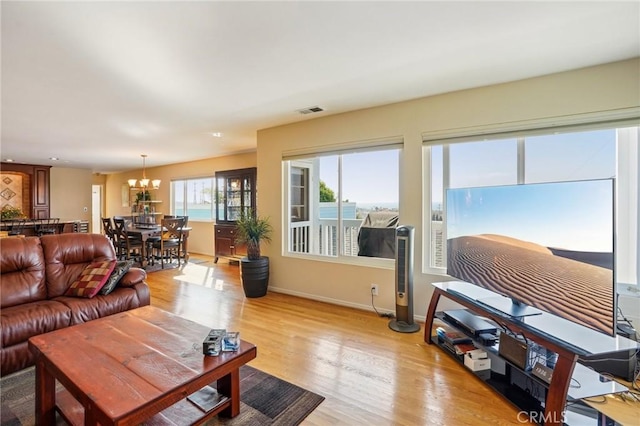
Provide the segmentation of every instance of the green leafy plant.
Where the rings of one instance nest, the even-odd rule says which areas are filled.
[[[260,245],[262,241],[270,243],[273,230],[268,218],[261,217],[251,212],[242,214],[240,219],[236,221],[236,242],[241,243],[245,243],[247,247],[247,256],[249,260],[255,260],[259,259],[261,255],[260,250]]]
[[[17,207],[15,207],[8,205],[6,205],[0,210],[1,220],[5,220],[22,218],[25,216],[24,215],[21,209]]]
[[[149,191],[147,190],[143,191],[140,191],[136,193],[136,203],[138,203],[142,201],[150,201],[151,199],[151,195]]]

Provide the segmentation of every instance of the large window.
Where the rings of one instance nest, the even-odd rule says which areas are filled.
[[[198,178],[175,180],[171,181],[171,214],[176,215],[188,215],[190,221],[211,221],[215,219],[214,184],[214,177]]]
[[[383,256],[372,255],[362,249],[361,227],[366,220],[370,223],[373,217],[397,218],[399,209],[399,149],[396,145],[389,147],[380,147],[373,150],[354,150],[350,152],[328,153],[283,160],[287,192],[287,242],[286,251],[291,254],[325,256],[334,258],[393,257],[387,254]],[[396,242],[391,238],[389,242],[392,246]]]
[[[526,136],[506,139],[467,141],[447,143],[427,142],[424,149],[428,183],[424,206],[430,213],[425,223],[425,243],[424,258],[425,272],[444,273],[446,265],[446,237],[444,233],[446,216],[445,193],[447,188],[452,188],[567,181],[607,178],[616,177],[616,271],[618,282],[637,284],[638,232],[637,228],[638,214],[638,128],[612,128]]]

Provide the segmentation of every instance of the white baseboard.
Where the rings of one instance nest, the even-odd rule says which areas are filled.
[[[269,286],[269,291],[290,295],[303,298],[327,303],[342,306],[373,312],[375,312],[372,306],[349,302],[346,302],[342,300],[319,296],[318,295],[294,291],[277,287]],[[394,310],[390,310],[381,308],[376,308],[379,313],[395,314]],[[427,316],[418,316],[414,315],[414,321],[424,322]]]

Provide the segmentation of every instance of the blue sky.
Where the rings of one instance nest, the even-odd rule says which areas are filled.
[[[386,151],[368,152],[343,155],[343,190],[342,199],[359,203],[398,203],[399,185],[399,150],[384,150]],[[320,178],[337,194],[338,189],[337,156],[320,157]]]
[[[530,183],[609,178],[615,175],[616,134],[614,129],[599,130],[528,137],[525,146],[525,182]],[[508,185],[517,183],[517,148],[516,139],[504,139],[481,143],[460,143],[451,146],[451,187],[468,187]],[[398,203],[399,183],[399,150],[386,150],[375,152],[363,152],[343,155],[343,190],[342,199],[364,204]],[[337,195],[338,185],[338,156],[320,157],[320,177]],[[436,178],[433,182],[433,200],[435,204],[443,202],[442,179]],[[435,170],[442,174],[442,155],[435,152],[434,156]]]

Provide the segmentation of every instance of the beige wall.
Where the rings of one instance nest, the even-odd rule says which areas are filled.
[[[202,160],[159,167],[146,167],[146,176],[150,179],[162,179],[160,189],[153,193],[152,198],[163,202],[156,206],[156,210],[170,215],[170,183],[172,179],[193,178],[211,176],[217,171],[251,167],[256,167],[256,152],[251,152],[237,155],[213,158]],[[136,171],[107,175],[106,180],[105,216],[130,215],[130,207],[122,206],[122,186],[127,184],[127,180],[133,178],[140,179],[142,175],[142,169]],[[189,252],[213,255],[213,222],[196,222],[190,219],[189,224],[192,229],[189,239]],[[258,193],[262,185],[258,180]]]
[[[58,217],[62,220],[84,220],[91,221],[92,193],[92,174],[90,170],[86,169],[80,169],[56,167],[50,168],[50,217]]]
[[[273,242],[262,249],[272,259],[270,289],[367,309],[370,305],[369,284],[380,284],[380,295],[376,299],[376,306],[389,311],[394,311],[394,270],[282,257],[283,246],[280,238],[283,228],[281,177],[282,152],[397,136],[404,140],[400,181],[401,190],[400,199],[401,222],[416,226],[414,290],[415,314],[423,317],[431,292],[429,283],[444,277],[422,274],[422,133],[559,117],[570,115],[604,112],[640,106],[640,59],[627,61],[505,84],[457,92],[374,108],[315,119],[258,132],[258,153],[250,153],[147,169],[147,177],[163,179],[158,198],[164,201],[159,209],[169,214],[169,183],[172,178],[211,176],[215,171],[258,166],[258,204],[261,216],[271,216],[276,232]],[[121,206],[121,186],[130,178],[140,178],[142,170],[104,176],[91,175],[90,171],[53,167],[51,173],[51,214],[66,219],[91,219],[91,183],[105,186],[105,216],[128,214],[130,208]],[[213,254],[213,223],[194,223],[189,249],[194,253]],[[627,305],[640,311],[639,304],[632,301]],[[632,312],[629,316],[640,317],[640,312]],[[90,207],[88,213],[83,211],[84,206]]]
[[[268,191],[259,191],[258,198],[261,214],[272,218],[276,236],[285,238],[281,182],[283,153],[303,149],[400,136],[404,141],[400,172],[400,223],[415,226],[414,312],[416,316],[424,318],[428,301],[432,293],[429,282],[445,280],[441,277],[422,274],[422,193],[423,189],[422,138],[424,133],[483,126],[493,126],[525,121],[545,120],[579,114],[601,113],[640,107],[640,59],[627,61],[493,86],[468,90],[321,118],[258,131],[258,181],[271,183]],[[358,266],[286,257],[282,253],[284,248],[282,238],[275,238],[271,245],[265,246],[263,252],[271,258],[270,289],[336,303],[369,309],[371,302],[369,290],[372,282],[380,285],[376,305],[384,310],[395,311],[393,269]]]

